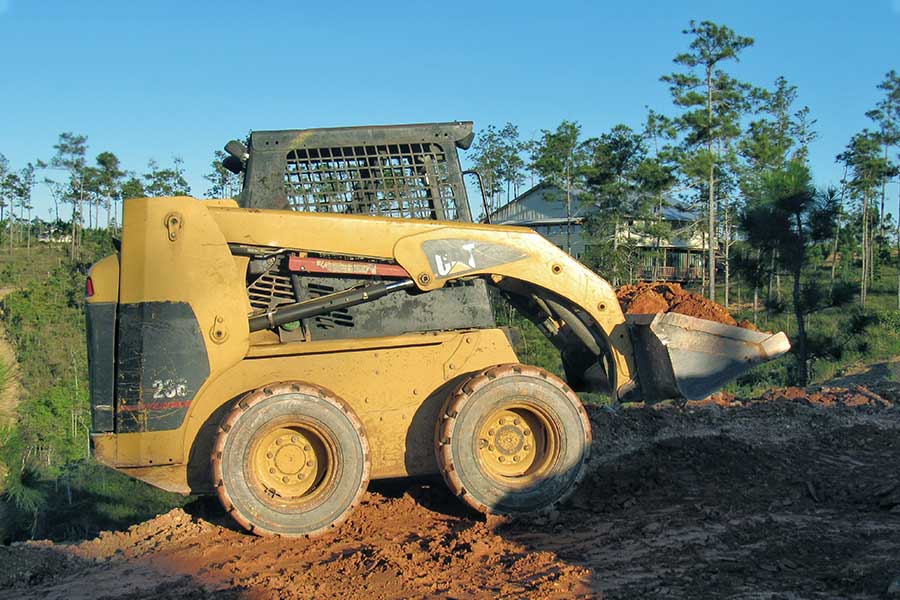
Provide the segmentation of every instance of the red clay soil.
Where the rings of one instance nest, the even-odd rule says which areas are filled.
[[[700,295],[685,291],[679,283],[658,282],[621,286],[617,291],[617,298],[626,314],[651,314],[665,312],[672,312],[734,326],[736,325],[746,328],[754,328],[747,320],[737,323],[724,307]]]
[[[568,503],[548,516],[496,523],[467,511],[439,480],[374,486],[348,521],[327,536],[310,540],[256,537],[239,529],[214,503],[177,509],[120,532],[108,532],[82,543],[29,542],[0,547],[0,599],[131,600],[357,598],[384,600],[439,598],[500,598],[521,599],[582,598],[627,599],[764,598],[881,599],[889,589],[900,588],[900,474],[896,471],[900,457],[900,385],[884,379],[862,387],[776,390],[757,399],[720,406],[587,407],[594,436],[587,477]]]
[[[825,386],[804,388],[794,387],[779,388],[767,391],[757,398],[749,399],[742,399],[729,392],[718,392],[702,400],[686,402],[687,406],[692,407],[715,405],[723,407],[736,407],[780,401],[797,402],[815,406],[832,407],[838,406],[849,407],[879,406],[886,407],[897,404],[898,398],[892,386],[884,386],[880,390],[878,385],[870,386],[857,385],[850,387],[833,387]]]
[[[883,406],[889,406],[893,403],[875,391],[861,385],[857,385],[852,388],[834,387],[808,388],[790,387],[781,389],[771,390],[763,394],[757,401],[762,402],[777,400],[785,400],[805,402],[814,405],[819,405],[828,407],[835,406],[846,406],[850,407],[878,405]]]
[[[447,504],[441,489],[442,503],[452,510],[437,513],[425,506],[430,489],[418,487],[418,500],[406,494],[394,498],[371,491],[339,531],[310,540],[250,536],[223,516],[209,521],[192,515],[179,508],[121,532],[104,532],[97,538],[74,545],[55,545],[45,541],[16,546],[15,553],[5,553],[0,545],[0,564],[9,578],[29,581],[28,587],[4,591],[4,576],[0,574],[0,598],[56,598],[70,600],[95,600],[99,598],[235,598],[261,600],[363,598],[377,600],[408,598],[514,598],[555,599],[592,597],[588,568],[564,563],[552,551],[532,551],[495,533],[484,521],[473,520],[457,502]]]

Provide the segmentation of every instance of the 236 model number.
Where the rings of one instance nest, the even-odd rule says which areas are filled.
[[[158,379],[153,381],[152,387],[154,388],[153,399],[165,399],[182,398],[187,396],[187,381],[184,379]]]

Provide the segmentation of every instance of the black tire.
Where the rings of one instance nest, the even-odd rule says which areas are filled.
[[[444,404],[436,431],[437,460],[442,475],[452,492],[473,508],[483,513],[513,515],[549,511],[570,496],[584,476],[591,446],[591,430],[586,411],[575,393],[559,378],[537,367],[515,364],[490,368],[463,382]]]
[[[295,537],[321,534],[340,524],[360,501],[369,481],[370,461],[367,440],[361,423],[349,407],[338,397],[321,387],[299,382],[285,382],[270,385],[249,394],[238,403],[221,425],[212,456],[213,480],[221,503],[238,523],[253,533]]]

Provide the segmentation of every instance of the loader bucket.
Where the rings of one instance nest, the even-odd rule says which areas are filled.
[[[651,403],[669,399],[700,400],[721,389],[725,384],[746,372],[755,365],[775,358],[787,352],[792,346],[783,331],[775,334],[758,332],[674,313],[659,314],[627,315],[627,322],[634,346],[641,395],[644,402]]]

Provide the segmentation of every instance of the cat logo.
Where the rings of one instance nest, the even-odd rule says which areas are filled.
[[[441,239],[424,241],[422,247],[437,278],[442,279],[466,273],[471,271],[484,270],[499,265],[519,260],[525,258],[526,254],[517,249],[499,244],[459,239]]]

